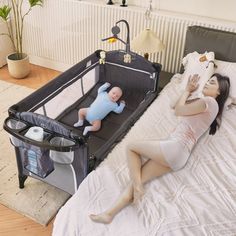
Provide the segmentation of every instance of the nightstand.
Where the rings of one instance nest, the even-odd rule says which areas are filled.
[[[160,92],[165,86],[167,84],[171,81],[170,80],[174,74],[169,72],[161,71],[159,77],[158,91]]]

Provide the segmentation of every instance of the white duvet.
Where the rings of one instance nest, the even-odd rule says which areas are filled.
[[[120,212],[109,226],[92,222],[88,216],[91,213],[100,213],[109,207],[117,198],[129,181],[125,150],[125,146],[128,141],[137,139],[141,140],[145,139],[164,138],[178,124],[170,105],[176,100],[180,93],[179,85],[174,77],[158,97],[136,123],[121,142],[115,147],[104,162],[94,171],[90,173],[82,183],[78,190],[58,213],[54,223],[53,236],[131,236],[182,235],[192,236],[211,235],[218,236],[236,235],[236,124],[235,120],[236,114],[236,108],[225,110],[220,130],[213,136],[206,134],[202,136],[192,153],[185,167],[177,172],[173,172],[156,179],[145,185],[146,195],[137,205],[130,205]]]

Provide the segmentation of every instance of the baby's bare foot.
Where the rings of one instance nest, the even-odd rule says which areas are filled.
[[[100,213],[102,214],[94,215],[96,214],[91,214],[90,216],[91,220],[93,220],[94,222],[106,224],[112,223],[111,222],[113,218],[110,214],[106,213]]]

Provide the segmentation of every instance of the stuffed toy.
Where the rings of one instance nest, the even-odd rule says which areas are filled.
[[[202,90],[205,84],[211,77],[214,73],[214,69],[215,63],[214,64],[215,57],[214,52],[206,52],[202,54],[198,54],[200,53],[196,52],[190,53],[184,57],[182,63],[184,67],[185,70],[182,76],[181,85],[183,89],[186,87],[188,80],[189,76],[196,74],[200,75],[199,85],[198,89],[192,93],[188,100],[190,100],[202,97]]]
[[[100,53],[100,57],[99,62],[101,64],[105,64],[105,61],[106,55],[105,51],[101,51]]]

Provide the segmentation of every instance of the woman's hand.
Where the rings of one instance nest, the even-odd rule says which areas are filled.
[[[179,99],[176,104],[175,109],[175,115],[179,116],[183,116],[194,115],[204,111],[206,109],[205,102],[201,99],[199,99],[195,101],[188,104],[186,102],[187,99],[191,93],[197,89],[199,85],[198,82],[200,78],[200,76],[196,74],[192,75],[194,76],[189,76],[188,82],[186,88],[184,92]]]
[[[185,90],[190,93],[194,92],[199,86],[198,82],[200,78],[201,77],[197,74],[193,74],[195,75],[190,76],[192,75],[189,76],[187,85],[186,86]]]

